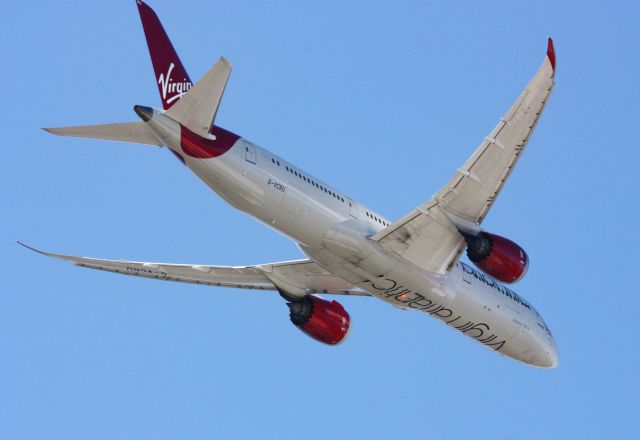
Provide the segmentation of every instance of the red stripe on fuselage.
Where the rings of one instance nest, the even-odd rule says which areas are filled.
[[[216,139],[216,140],[204,138],[194,133],[182,125],[181,130],[181,136],[180,145],[185,154],[194,158],[205,159],[217,157],[225,153],[236,143],[240,136],[216,126],[213,126],[210,132]]]

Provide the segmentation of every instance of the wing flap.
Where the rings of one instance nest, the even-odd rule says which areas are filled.
[[[436,201],[431,201],[410,213],[398,221],[376,234],[371,239],[378,242],[385,250],[392,252],[420,269],[437,274],[444,275],[465,247],[464,237],[459,233],[457,227],[439,207]]]
[[[355,287],[347,281],[330,273],[314,262],[310,260],[300,260],[288,262],[260,265],[258,265],[275,285],[292,287],[300,292],[307,291],[307,292],[367,296],[367,293]]]

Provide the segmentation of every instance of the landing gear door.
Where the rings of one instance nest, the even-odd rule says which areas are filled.
[[[256,150],[254,145],[247,142],[243,142],[245,151],[245,160],[253,164],[256,164]]]
[[[357,205],[351,199],[347,198],[346,200],[347,200],[349,207],[349,213],[351,217],[358,218],[358,212]]]

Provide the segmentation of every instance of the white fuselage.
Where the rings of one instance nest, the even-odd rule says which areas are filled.
[[[180,126],[161,112],[154,112],[154,117],[147,123],[158,138],[184,159],[187,166],[212,189],[231,205],[256,218],[295,241],[306,255],[328,271],[341,277],[376,297],[397,307],[422,311],[442,321],[469,337],[504,355],[531,365],[550,368],[558,364],[558,355],[554,340],[544,321],[531,305],[512,291],[464,262],[457,262],[444,277],[420,270],[385,251],[369,237],[390,224],[385,218],[279,157],[243,138],[236,141],[232,148],[220,156],[207,159],[193,158],[183,152],[180,146]]]

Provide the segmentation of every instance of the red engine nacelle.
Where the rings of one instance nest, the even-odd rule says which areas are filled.
[[[507,283],[512,283],[521,279],[525,274],[528,269],[529,259],[525,251],[518,245],[512,241],[503,237],[485,232],[481,232],[480,234],[466,237],[467,243],[467,254],[470,260],[481,270],[492,277],[500,281]]]
[[[341,304],[336,301],[329,301],[312,295],[308,295],[298,301],[294,301],[287,304],[290,310],[290,316],[292,323],[309,336],[321,342],[331,345],[337,344],[344,340],[348,333],[350,326],[350,319],[349,315]]]

